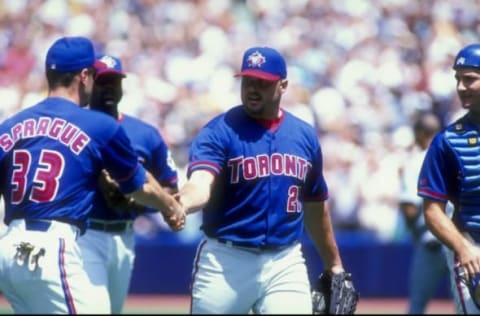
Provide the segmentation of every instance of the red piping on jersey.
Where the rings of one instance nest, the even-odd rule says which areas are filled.
[[[189,173],[193,172],[193,170],[201,169],[204,170],[209,170],[215,175],[221,172],[221,167],[218,165],[208,161],[202,160],[200,161],[196,161],[191,163],[188,168],[187,171]]]
[[[427,197],[429,197],[440,200],[444,202],[445,202],[448,200],[447,196],[446,196],[442,194],[425,189],[419,189],[418,192],[426,196]]]
[[[279,116],[279,117],[272,120],[268,119],[256,119],[261,125],[273,132],[274,131],[275,131],[283,120],[284,116],[284,112],[281,110],[280,109]]]
[[[126,177],[114,179],[118,182],[123,182],[131,179],[135,174],[141,165],[139,161],[133,171],[126,176]]]
[[[117,122],[120,123],[123,121],[125,116],[124,117],[123,113],[119,113],[118,115]]]
[[[166,181],[169,185],[174,186],[178,183],[178,176],[172,176],[172,177],[167,179]]]

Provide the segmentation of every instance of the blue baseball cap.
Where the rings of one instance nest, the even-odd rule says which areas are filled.
[[[105,74],[113,74],[118,75],[124,78],[126,75],[123,71],[123,69],[122,64],[120,59],[114,56],[110,55],[101,55],[97,56],[97,62],[95,65],[96,72],[96,76],[98,77]]]
[[[241,76],[248,76],[270,81],[276,81],[280,79],[285,79],[287,75],[286,64],[285,60],[281,54],[275,49],[268,47],[253,47],[248,49],[244,52],[241,70],[239,73],[235,74],[236,77]]]
[[[48,50],[45,63],[46,63],[46,70],[53,70],[59,72],[72,72],[91,67],[95,64],[95,54],[93,44],[88,38],[77,36],[72,37],[63,37],[55,41],[51,47]]]

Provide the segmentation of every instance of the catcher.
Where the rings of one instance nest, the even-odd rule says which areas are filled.
[[[359,294],[355,289],[352,282],[351,273],[343,272],[332,275],[324,271],[318,278],[312,289],[313,314],[354,314],[359,298]]]

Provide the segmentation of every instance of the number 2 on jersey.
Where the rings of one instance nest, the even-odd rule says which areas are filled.
[[[62,155],[58,151],[42,150],[39,157],[38,164],[35,170],[32,187],[29,198],[29,200],[39,203],[52,201],[55,198],[58,191],[59,179],[62,175],[64,170],[64,160]],[[13,164],[15,168],[12,174],[11,185],[12,183],[11,204],[19,204],[24,200],[27,189],[28,174],[32,165],[32,156],[28,150],[15,150],[13,154]]]
[[[290,186],[288,191],[287,212],[290,213],[297,212],[301,212],[302,208],[302,204],[300,200],[299,199],[300,188],[295,185],[291,185],[293,186]]]

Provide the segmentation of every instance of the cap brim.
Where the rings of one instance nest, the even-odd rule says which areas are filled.
[[[120,72],[114,69],[105,69],[103,70],[98,70],[96,74],[97,77],[108,74],[121,76],[123,78],[127,77],[126,76],[126,74],[122,72]]]
[[[282,78],[278,75],[275,75],[261,71],[248,69],[235,74],[235,77],[246,76],[253,77],[264,80],[269,81],[276,81]]]
[[[93,66],[94,68],[98,69],[105,68],[106,66],[106,64],[99,60],[95,60]]]

